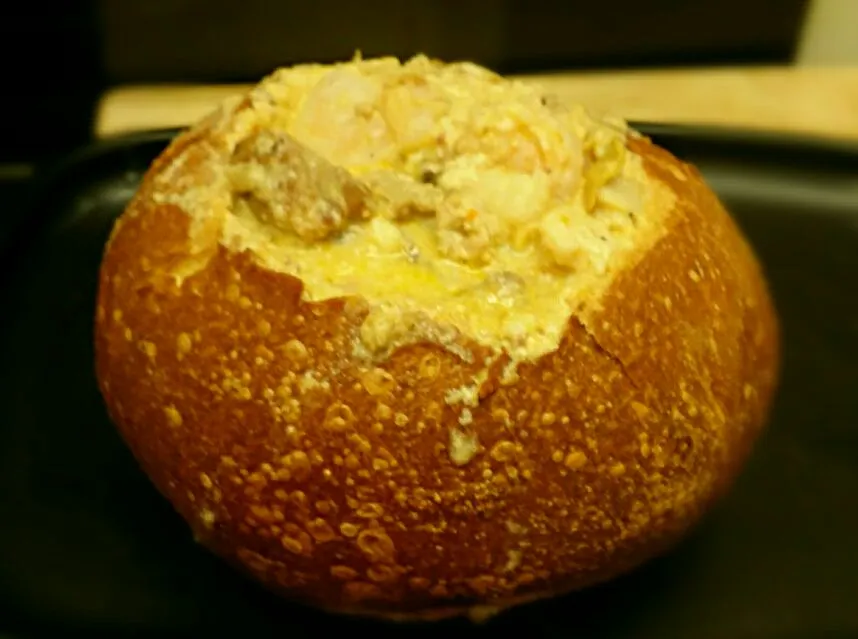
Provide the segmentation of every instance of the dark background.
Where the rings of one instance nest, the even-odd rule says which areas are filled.
[[[699,167],[746,230],[766,266],[783,320],[785,373],[771,428],[729,500],[675,553],[601,589],[514,613],[489,629],[487,635],[579,637],[601,630],[625,637],[856,637],[858,577],[858,476],[856,469],[858,406],[858,311],[852,289],[858,276],[856,197],[858,157],[853,150],[814,147],[663,130],[656,140]],[[0,630],[56,624],[63,629],[45,636],[94,636],[114,636],[119,625],[132,636],[168,636],[162,629],[192,628],[191,636],[262,636],[261,628],[278,637],[340,636],[316,615],[297,616],[278,600],[262,598],[211,557],[190,551],[179,521],[149,485],[107,425],[93,380],[80,372],[90,364],[92,282],[110,222],[126,202],[152,157],[168,139],[100,149],[43,189],[22,229],[48,229],[42,234],[8,234],[22,259],[0,272],[15,284],[15,295],[0,299],[0,324],[17,330],[0,330],[3,399],[0,492],[0,589],[17,597],[0,597]],[[427,53],[444,58],[471,58],[505,72],[657,66],[787,63],[793,58],[806,2],[794,0],[665,0],[645,1],[475,0],[387,3],[376,0],[281,2],[264,8],[261,0],[92,0],[60,3],[20,2],[0,8],[0,52],[4,63],[0,109],[0,249],[5,249],[3,232],[27,174],[90,137],[93,108],[106,87],[135,83],[253,81],[276,66],[301,61],[342,59],[360,47],[366,55]],[[419,636],[453,636],[445,629],[429,629]]]
[[[3,94],[0,109],[0,177],[27,171],[26,165],[88,141],[93,108],[102,90],[113,85],[136,83],[252,81],[279,65],[309,60],[328,61],[351,56],[358,47],[367,55],[391,54],[405,56],[421,51],[443,58],[470,58],[503,72],[662,65],[771,63],[788,62],[793,54],[806,4],[805,0],[666,0],[601,2],[594,0],[414,0],[396,3],[383,0],[314,0],[273,2],[269,0],[85,0],[74,2],[34,0],[4,4],[0,12],[0,51],[4,63]]]

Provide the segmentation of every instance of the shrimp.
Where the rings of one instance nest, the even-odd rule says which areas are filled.
[[[303,101],[290,127],[290,132],[295,138],[332,163],[347,167],[354,167],[383,162],[393,162],[396,158],[396,147],[387,124],[379,111],[383,85],[376,78],[368,77],[353,69],[341,68],[329,72],[316,84]]]

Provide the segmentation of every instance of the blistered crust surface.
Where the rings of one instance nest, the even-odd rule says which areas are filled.
[[[377,363],[349,355],[370,308],[355,298],[308,302],[297,278],[265,267],[252,254],[233,251],[217,243],[218,226],[202,223],[163,198],[217,151],[218,141],[206,124],[180,138],[156,164],[110,240],[101,272],[96,332],[99,381],[110,413],[145,470],[207,545],[278,591],[332,609],[403,613],[512,600],[584,586],[632,567],[674,541],[729,484],[765,418],[777,372],[777,326],[756,261],[726,213],[695,171],[641,138],[629,138],[628,148],[641,159],[650,178],[676,195],[659,241],[617,277],[604,295],[582,305],[570,320],[557,350],[510,371],[503,357],[460,335],[454,349],[429,342],[405,345]]]

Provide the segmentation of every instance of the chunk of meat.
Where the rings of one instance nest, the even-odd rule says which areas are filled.
[[[234,193],[250,198],[253,202],[252,211],[264,222],[286,232],[291,232],[308,242],[324,240],[344,230],[350,220],[358,219],[365,215],[366,188],[346,170],[332,164],[300,144],[289,135],[269,130],[261,130],[244,139],[235,147],[229,168],[229,175]]]

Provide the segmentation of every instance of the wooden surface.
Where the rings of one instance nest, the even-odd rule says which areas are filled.
[[[828,68],[790,67],[663,70],[629,72],[567,73],[525,77],[526,81],[540,82],[549,90],[571,101],[580,102],[596,112],[612,112],[631,120],[732,126],[858,140],[858,70],[857,66]],[[94,126],[97,137],[150,129],[185,126],[203,116],[225,97],[245,89],[242,85],[200,86],[148,86],[120,87],[105,94],[100,102]]]

